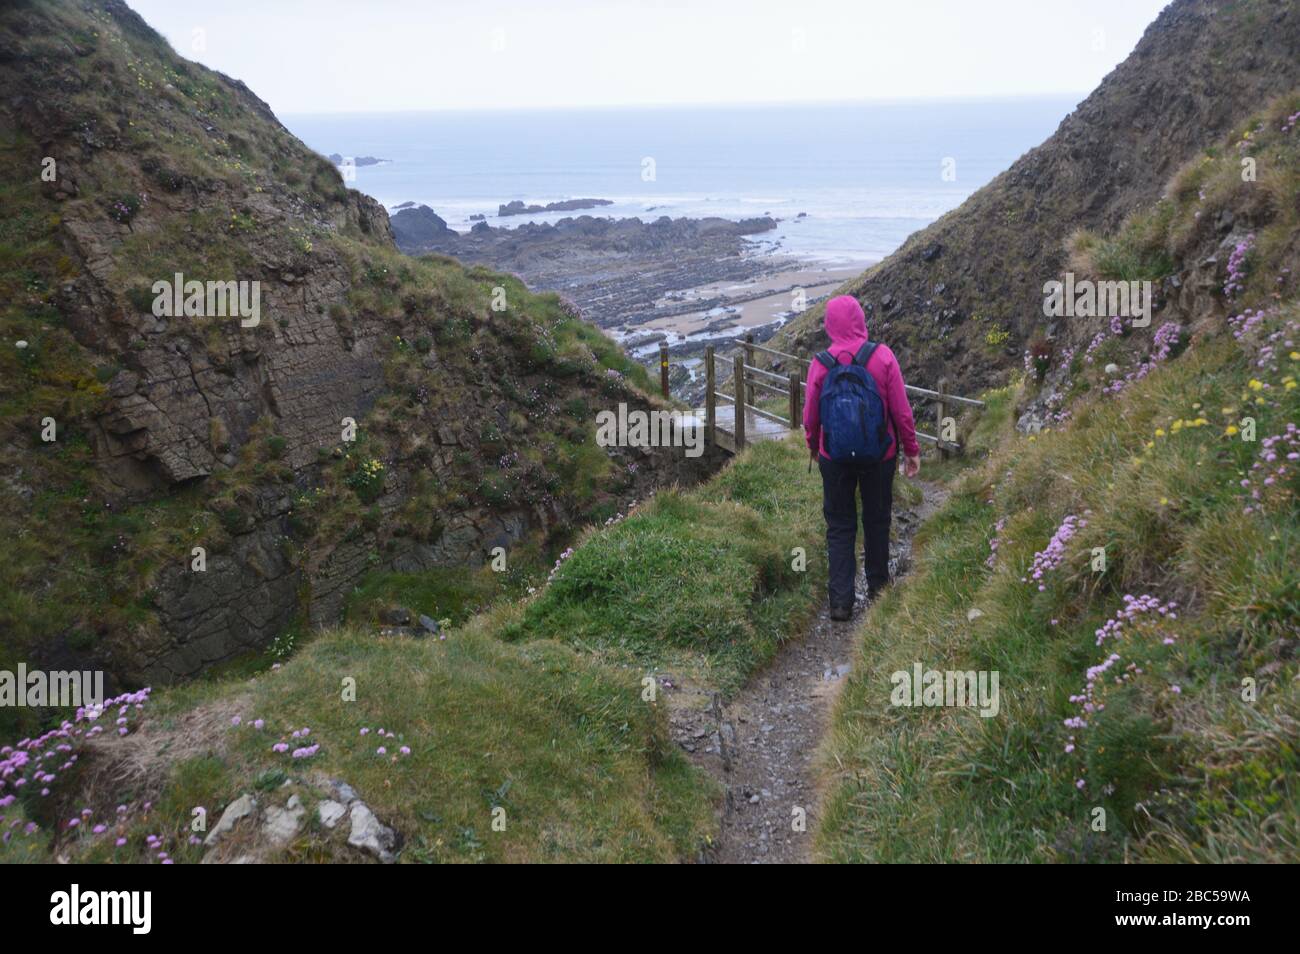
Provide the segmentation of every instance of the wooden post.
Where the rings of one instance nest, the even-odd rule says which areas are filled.
[[[937,405],[937,416],[936,431],[937,443],[940,453],[941,459],[945,460],[949,459],[949,451],[943,435],[944,427],[944,420],[947,416],[947,405],[944,399],[946,392],[946,377],[940,377],[935,390],[938,392]]]
[[[753,340],[753,333],[745,335],[744,358],[745,363],[752,367],[757,367],[756,363],[754,359]],[[746,391],[746,403],[755,404],[755,390],[752,384],[747,384]]]
[[[667,398],[670,396],[669,379],[668,344],[662,340],[659,344],[660,376],[661,390],[663,397]]]
[[[705,408],[705,439],[707,444],[715,443],[716,397],[715,399],[716,385],[714,350],[712,345],[706,346],[704,358],[706,385]]]
[[[738,354],[734,359],[735,411],[735,423],[734,427],[735,441],[735,449],[738,454],[745,447],[745,391],[746,391],[744,366],[745,360],[743,355]]]
[[[790,430],[798,430],[802,427],[801,400],[801,383],[799,374],[792,371],[789,375],[789,408]]]

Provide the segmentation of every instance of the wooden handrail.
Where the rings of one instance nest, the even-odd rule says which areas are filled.
[[[781,381],[784,385],[788,380],[787,376],[747,365],[745,365],[744,370],[752,374],[758,374],[776,380]]]
[[[752,365],[753,351],[759,351],[808,366],[810,360],[756,344],[750,339],[735,342],[741,350],[732,357],[732,387],[735,394],[725,394],[718,390],[714,345],[705,347],[705,416],[706,440],[716,444],[716,407],[719,400],[734,405],[733,446],[736,451],[742,450],[746,442],[745,415],[749,413],[795,430],[800,426],[807,383],[796,371],[784,375]],[[951,404],[981,408],[987,407],[984,401],[951,394],[946,391],[946,380],[941,378],[936,390],[905,384],[906,393],[937,403],[937,422],[942,429]],[[789,398],[789,418],[755,406],[755,389]],[[946,458],[949,451],[961,452],[962,444],[917,430],[917,438],[938,447]],[[661,377],[667,377],[665,349],[661,349]]]
[[[775,414],[751,405],[746,405],[745,410],[758,416],[789,427],[790,423],[789,419]]]
[[[806,365],[810,364],[811,359],[803,358],[797,356],[782,352],[757,344],[749,343],[752,348],[759,351]],[[738,340],[736,344],[742,344]]]
[[[747,382],[749,386],[755,387],[776,394],[784,395],[788,393],[788,383],[786,387],[781,387],[761,381],[754,380]]]
[[[735,391],[735,401],[736,409],[733,419],[734,451],[739,452],[744,449],[746,441],[746,425],[744,408],[746,403],[746,396],[744,366],[744,357],[738,353],[734,358],[733,384]]]
[[[905,390],[914,394],[933,399],[941,398],[944,400],[982,408],[986,406],[985,402],[971,398],[962,397],[944,392],[909,385],[905,385]]]

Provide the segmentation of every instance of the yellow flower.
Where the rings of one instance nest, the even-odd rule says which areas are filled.
[[[1163,428],[1157,428],[1155,431],[1155,437],[1161,437],[1165,436],[1165,432]]]
[[[1256,379],[1251,379],[1248,385],[1249,388],[1254,391],[1260,391],[1263,387],[1263,383]]]
[[[1161,506],[1166,506],[1169,502],[1167,497],[1161,497],[1159,502]]]
[[[1224,430],[1226,435],[1230,436],[1234,435],[1238,433],[1238,428],[1234,425],[1230,425]]]

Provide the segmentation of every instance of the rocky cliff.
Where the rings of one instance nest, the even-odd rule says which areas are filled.
[[[863,302],[873,334],[899,352],[912,380],[930,386],[942,374],[967,393],[997,382],[1020,363],[1026,340],[1043,315],[1043,284],[1059,277],[1067,261],[1066,240],[1077,228],[1112,230],[1126,216],[1155,202],[1175,169],[1229,132],[1234,122],[1300,83],[1300,6],[1289,0],[1174,0],[1148,29],[1133,52],[1063,121],[1056,133],[952,212],[910,237],[899,250],[844,288]],[[824,346],[821,307],[807,311],[784,329],[776,346],[811,354]]]
[[[336,620],[346,595],[368,571],[481,562],[487,548],[542,534],[559,540],[577,521],[609,514],[665,479],[691,480],[711,463],[666,452],[606,451],[594,445],[594,413],[620,401],[645,408],[644,374],[555,297],[534,297],[517,280],[439,259],[416,261],[397,252],[384,209],[344,185],[332,163],[300,144],[244,84],[183,60],[123,2],[61,1],[7,4],[0,14],[0,180],[5,214],[0,233],[0,530],[12,545],[0,562],[0,659],[103,666],[126,682],[168,681],[264,646],[287,628]]]

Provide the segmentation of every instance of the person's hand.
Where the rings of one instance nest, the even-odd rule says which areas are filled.
[[[904,473],[907,478],[914,478],[918,475],[920,468],[920,456],[919,455],[905,455],[904,468]]]

